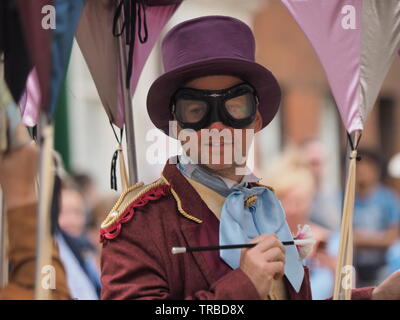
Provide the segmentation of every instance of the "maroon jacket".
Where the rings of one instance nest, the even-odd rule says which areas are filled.
[[[244,299],[257,300],[261,298],[250,280],[240,269],[232,270],[219,256],[219,251],[206,251],[172,255],[171,248],[177,246],[206,246],[219,244],[219,222],[190,184],[173,164],[168,163],[163,170],[163,182],[155,185],[148,190],[144,190],[113,223],[101,229],[101,236],[103,247],[101,263],[102,299],[193,299],[200,300],[219,299]],[[284,276],[289,299],[312,299],[308,270],[305,266],[305,275],[301,290],[297,294]],[[353,299],[369,299],[373,288],[357,289],[353,292]]]

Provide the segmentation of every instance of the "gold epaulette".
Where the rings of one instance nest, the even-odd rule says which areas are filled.
[[[255,183],[259,186],[264,187],[275,193],[275,190],[270,186],[265,185],[258,182]]]
[[[179,213],[188,219],[197,222],[195,223],[200,223],[204,222],[202,220],[198,218],[193,216],[183,209],[182,204],[182,202],[179,196],[173,188],[171,187],[170,191],[175,199]],[[165,175],[161,175],[161,179],[163,180],[165,184],[170,185],[168,181],[164,176]]]
[[[101,225],[101,229],[108,228],[116,223],[121,216],[130,205],[144,194],[150,191],[150,190],[159,186],[165,185],[165,183],[161,178],[155,182],[151,184],[145,186],[143,182],[140,182],[129,188],[122,193],[118,200],[105,219]]]

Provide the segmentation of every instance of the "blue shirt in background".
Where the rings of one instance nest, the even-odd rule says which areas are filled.
[[[396,196],[393,191],[383,186],[378,186],[372,193],[371,195],[365,198],[356,197],[355,202],[354,216],[353,219],[355,229],[361,229],[369,231],[383,231],[394,225],[400,223],[400,207]]]
[[[356,197],[353,220],[354,228],[356,230],[371,232],[382,232],[395,225],[400,225],[400,206],[397,198],[394,192],[380,184],[368,197]],[[386,248],[356,248],[354,257],[355,259],[354,264],[357,270],[358,280],[360,285],[374,285],[379,282],[384,275],[383,273],[386,266]]]

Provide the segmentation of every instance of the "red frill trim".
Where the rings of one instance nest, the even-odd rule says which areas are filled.
[[[100,229],[100,240],[101,244],[105,239],[110,240],[116,238],[119,234],[121,230],[122,224],[132,219],[135,211],[135,208],[144,206],[151,200],[157,200],[161,197],[169,193],[170,187],[169,185],[160,185],[151,189],[139,197],[134,201],[130,205],[118,219],[118,220],[108,227]]]

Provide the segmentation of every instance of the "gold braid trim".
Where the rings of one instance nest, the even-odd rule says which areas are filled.
[[[258,182],[255,182],[255,184],[257,184],[259,186],[264,187],[275,193],[275,191],[272,187],[262,184]]]
[[[170,189],[172,194],[175,199],[177,203],[178,211],[186,218],[196,222],[197,223],[201,223],[204,222],[200,219],[193,216],[188,213],[182,208],[182,204],[180,199],[178,195],[175,190],[171,187]],[[161,179],[163,179],[164,183],[170,185],[167,179],[162,175],[161,174]]]
[[[144,186],[144,182],[140,182],[129,188],[123,192],[117,202],[111,210],[101,225],[101,228],[106,228],[114,224],[125,211],[131,203],[148,191],[153,188],[161,185],[165,185],[164,180],[160,179],[155,182],[144,187],[143,189],[136,193],[131,194],[134,191]]]

